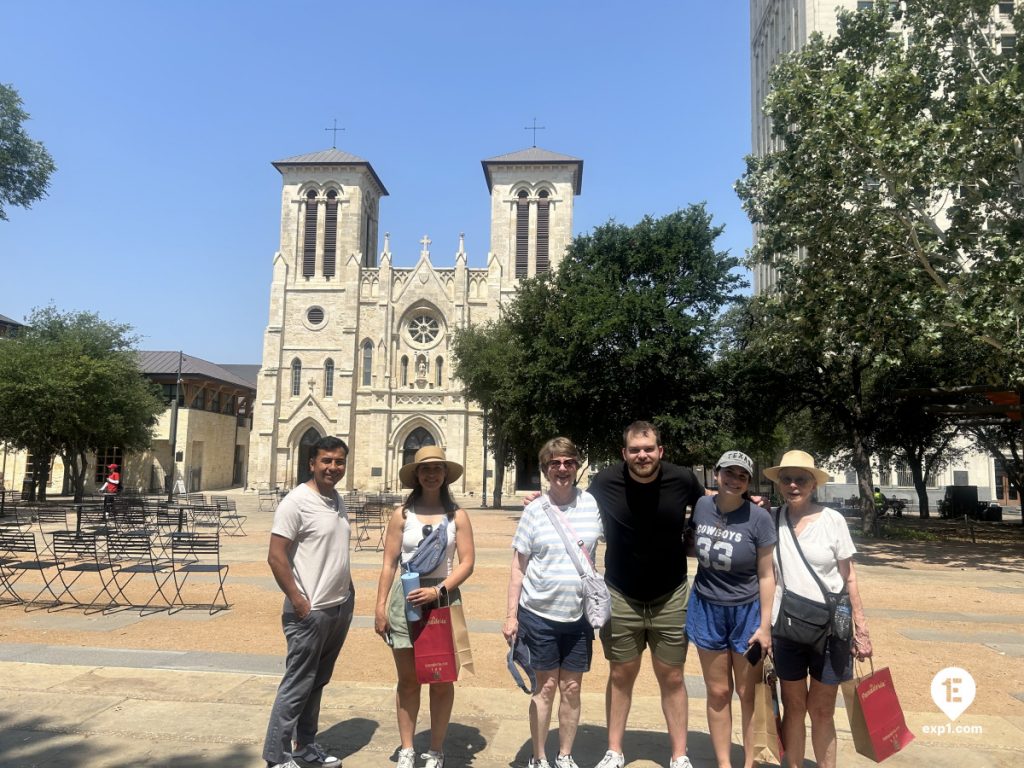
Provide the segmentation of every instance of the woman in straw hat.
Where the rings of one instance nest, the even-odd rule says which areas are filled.
[[[838,685],[852,677],[852,656],[862,659],[872,656],[872,648],[852,560],[855,550],[845,519],[839,512],[816,502],[815,489],[829,480],[828,474],[816,466],[813,457],[804,451],[791,450],[784,455],[779,465],[764,470],[764,475],[775,483],[784,503],[778,514],[778,541],[774,561],[778,583],[773,607],[773,656],[777,673],[781,681],[784,712],[783,726],[786,764],[792,768],[802,766],[805,749],[805,715],[810,714],[813,752],[819,768],[835,768],[837,747],[834,714]],[[852,643],[831,635],[826,639],[823,652],[780,636],[779,609],[784,589],[809,600],[824,604],[825,599],[815,574],[831,593],[849,592],[854,627]]]
[[[416,673],[412,642],[406,617],[406,602],[423,607],[461,602],[458,587],[473,573],[475,553],[472,528],[468,514],[453,501],[448,485],[462,476],[463,466],[445,459],[444,449],[436,446],[426,446],[417,451],[412,462],[400,469],[401,486],[413,489],[405,502],[396,508],[388,523],[375,612],[375,631],[392,646],[398,677],[396,697],[398,723],[401,742],[397,768],[415,768],[413,740],[420,703],[421,686]],[[410,559],[421,542],[446,520],[446,549],[444,559],[431,573],[420,573],[420,586],[405,596],[399,579],[394,578],[399,564]],[[454,684],[449,683],[431,683],[429,692],[431,723],[430,748],[424,756],[426,768],[444,768],[443,746],[454,701]],[[457,551],[459,563],[453,567],[454,555]]]
[[[731,701],[734,689],[741,703],[741,727],[745,768],[751,768],[755,758],[753,721],[755,688],[762,670],[758,660],[771,650],[771,610],[775,587],[772,559],[777,536],[771,513],[750,501],[748,490],[753,474],[753,462],[748,455],[732,449],[722,455],[714,468],[718,494],[697,499],[687,531],[688,553],[698,558],[698,568],[690,595],[686,619],[687,637],[697,648],[707,691],[707,713],[709,732],[719,767],[730,767],[732,725]]]

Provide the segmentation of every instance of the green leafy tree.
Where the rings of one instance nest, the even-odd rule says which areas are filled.
[[[43,144],[30,138],[22,126],[30,117],[22,108],[22,101],[16,90],[10,85],[0,84],[0,220],[7,220],[6,205],[27,207],[46,195],[50,177],[55,169],[53,161]]]
[[[992,37],[992,4],[986,0],[908,0],[898,5],[898,27],[887,3],[877,3],[874,10],[841,13],[835,37],[813,36],[802,50],[783,58],[771,78],[771,91],[764,104],[778,149],[749,161],[737,189],[758,231],[751,259],[777,267],[779,294],[761,299],[766,350],[784,350],[777,344],[790,343],[808,360],[789,359],[793,372],[802,371],[799,385],[817,393],[808,399],[821,419],[832,418],[845,429],[865,506],[870,519],[872,425],[884,416],[878,404],[888,370],[904,365],[904,351],[914,344],[939,347],[945,331],[963,329],[993,352],[988,363],[992,377],[1018,382],[1024,373],[1024,337],[1019,332],[1024,313],[1020,278],[1024,261],[1021,245],[1024,105],[1019,50],[1002,56]]]
[[[525,281],[496,326],[472,337],[499,347],[490,358],[497,369],[474,376],[480,365],[468,357],[469,348],[456,349],[459,376],[467,383],[467,392],[496,416],[511,449],[532,450],[552,435],[565,434],[578,444],[591,462],[613,459],[619,455],[622,428],[638,418],[657,422],[674,461],[691,461],[716,433],[716,408],[721,403],[711,371],[718,316],[735,298],[743,279],[733,271],[739,262],[713,246],[721,231],[701,204],[656,219],[649,216],[632,226],[610,222],[574,240],[556,273]]]
[[[522,379],[514,374],[519,370],[523,356],[521,346],[506,324],[492,322],[455,331],[453,342],[454,373],[463,383],[466,395],[483,407],[487,416],[488,432],[488,444],[496,462],[492,504],[496,508],[501,506],[503,492],[505,469],[513,461],[517,450],[529,450],[534,443],[523,418],[525,411],[522,405],[526,399],[522,386]]]
[[[140,450],[149,447],[152,427],[165,406],[158,388],[141,375],[129,326],[105,322],[93,313],[61,313],[52,306],[33,311],[23,334],[0,344],[0,439],[31,452],[36,467],[48,466],[53,457],[60,454],[71,477],[76,500],[83,496],[88,454],[104,446],[119,446],[123,451]],[[45,497],[46,473],[36,473],[40,499]]]

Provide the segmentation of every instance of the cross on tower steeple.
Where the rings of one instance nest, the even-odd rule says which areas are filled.
[[[421,253],[426,254],[428,253],[428,248],[432,241],[430,239],[426,234],[419,242],[423,245]]]
[[[344,131],[346,128],[338,128],[336,117],[333,122],[334,123],[333,127],[323,129],[326,131],[332,132],[332,148],[336,150],[336,135],[338,131]]]
[[[537,121],[535,117],[533,119],[533,125],[524,127],[524,130],[529,130],[533,131],[533,145],[534,149],[537,146],[536,141],[536,132],[539,130],[543,130],[547,129],[543,126],[537,126]]]

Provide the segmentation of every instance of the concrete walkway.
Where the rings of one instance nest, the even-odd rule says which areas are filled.
[[[29,625],[38,633],[38,642],[0,644],[0,767],[61,766],[76,768],[120,768],[130,766],[259,768],[263,734],[283,662],[279,656],[203,651],[126,650],[109,646],[104,639],[143,619],[129,612],[87,617],[75,610],[25,613],[18,607],[0,608],[0,628]],[[449,768],[506,768],[525,765],[529,755],[528,697],[512,687],[477,687],[470,676],[459,684],[447,748]],[[351,768],[386,768],[394,763],[398,738],[391,684],[369,684],[346,680],[341,664],[338,677],[326,688],[319,740]],[[906,751],[888,760],[886,765],[987,768],[1018,768],[1024,764],[1024,706],[1009,716],[964,715],[956,721],[962,733],[937,735],[923,732],[926,726],[948,722],[937,710],[905,713],[917,739]],[[668,745],[658,696],[634,697],[625,750],[630,766],[667,765]],[[574,755],[582,768],[591,768],[605,752],[603,682],[595,677],[584,695],[584,713]],[[696,768],[711,768],[715,763],[706,728],[704,689],[697,664],[689,663],[689,754]],[[268,520],[255,515],[247,526],[251,536],[232,543],[237,558],[255,561],[264,558]],[[1012,655],[1021,653],[1021,621],[1001,615],[1006,633],[987,633],[976,642]],[[839,734],[839,766],[866,766],[874,763],[855,753],[843,709],[835,717]],[[68,626],[88,626],[95,641],[84,647],[47,643],[48,632]],[[512,529],[509,512],[473,512],[479,539],[490,529]],[[379,552],[353,553],[357,587],[372,583],[372,570],[379,567]],[[493,536],[494,546],[480,547],[480,567],[507,568],[507,544]],[[185,611],[175,617],[176,632],[202,633],[208,619]],[[963,613],[944,613],[929,605],[928,611],[906,611],[939,624]],[[471,635],[492,635],[499,629],[495,621],[470,621]],[[371,632],[372,621],[358,615],[354,631]],[[742,765],[742,751],[734,734],[733,765]],[[252,496],[239,496],[239,507],[256,504]],[[426,751],[425,732],[417,735],[417,750]],[[899,588],[900,570],[885,574]],[[937,628],[924,640],[945,641]],[[379,679],[390,681],[394,671],[382,668]],[[270,577],[249,577],[275,589]],[[554,756],[557,744],[552,734],[548,753]]]

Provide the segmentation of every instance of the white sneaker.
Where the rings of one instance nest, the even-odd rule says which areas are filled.
[[[400,749],[398,753],[397,768],[414,768],[415,764],[415,751],[413,747]]]
[[[556,758],[555,764],[556,768],[579,768],[575,762],[571,754],[567,755],[563,755],[559,754]]]
[[[293,760],[290,759],[285,762],[276,764],[270,768],[300,768],[300,766]]]
[[[687,755],[683,755],[683,756],[672,758],[669,764],[669,768],[694,768]]]
[[[444,753],[431,750],[421,755],[425,762],[424,768],[443,768],[445,760]]]
[[[625,764],[624,755],[621,753],[610,750],[608,750],[605,755],[594,768],[623,768]],[[670,768],[676,768],[674,765]]]
[[[550,768],[549,762],[544,758],[539,759],[531,758],[528,763],[528,768]]]

